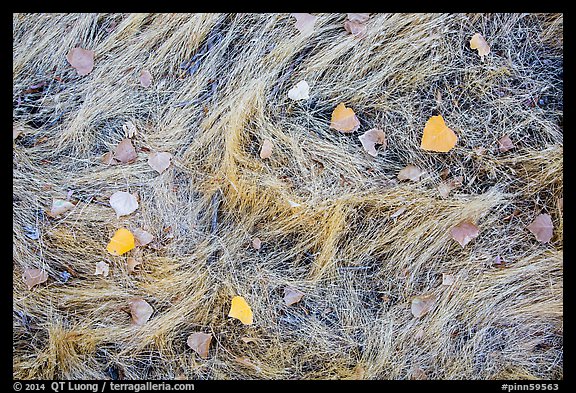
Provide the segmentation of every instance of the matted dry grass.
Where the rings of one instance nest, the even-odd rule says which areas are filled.
[[[82,379],[124,378],[129,379],[408,379],[424,375],[431,379],[563,379],[563,224],[557,201],[563,191],[563,16],[559,14],[373,14],[363,41],[348,35],[343,27],[345,14],[319,14],[313,35],[300,37],[289,14],[14,14],[13,19],[13,123],[26,128],[13,147],[13,378]],[[137,125],[135,147],[174,153],[173,165],[160,176],[148,166],[146,150],[140,150],[137,163],[107,167],[99,159],[125,136],[122,126],[128,119]],[[112,257],[104,248],[115,230],[120,227],[149,229],[161,247],[134,250],[144,261],[134,274],[127,274],[126,256]],[[419,144],[425,121],[440,112],[459,138],[456,148],[445,154],[422,151]],[[341,102],[357,111],[361,130],[346,136],[328,128],[332,109]],[[76,45],[96,51],[95,68],[89,76],[79,77],[66,61],[66,53]],[[134,214],[117,219],[107,199],[118,190],[138,192],[140,207]],[[357,136],[374,126],[385,130],[389,146],[374,159],[364,152]],[[551,243],[541,245],[525,227],[541,212],[551,214],[555,229]],[[477,221],[481,235],[464,248],[449,238],[448,230],[465,218]],[[155,311],[144,327],[131,326],[126,303],[135,296],[147,299]],[[232,295],[244,295],[254,311],[254,324],[248,327],[227,316]],[[409,312],[412,297],[433,292],[440,300],[431,312],[418,320]],[[214,336],[207,361],[186,346],[186,337],[197,330]],[[464,178],[463,186],[443,199],[436,188],[444,169]],[[53,198],[65,198],[69,189],[76,207],[58,219],[45,216]],[[29,291],[21,279],[24,268],[45,268],[49,280]],[[396,173],[409,163],[428,171],[418,183],[395,182]],[[493,50],[483,62],[467,43],[476,31],[484,34]],[[293,102],[286,91],[303,78],[312,86],[309,101]],[[306,293],[300,303],[286,307],[281,298],[287,284]],[[261,161],[258,148],[265,138],[275,141],[273,156]],[[140,70],[149,69],[155,81],[147,90],[137,83]],[[497,140],[507,133],[517,148],[500,154]],[[198,53],[203,53],[193,75],[180,67]],[[110,262],[110,276],[94,276],[96,262]],[[441,286],[443,272],[458,279],[452,287]],[[259,253],[249,245],[256,235],[263,241]],[[36,227],[41,237],[33,241],[25,233]],[[238,357],[248,357],[255,367],[238,364]],[[493,265],[498,254],[507,262],[504,268]],[[47,84],[38,91],[25,91],[41,81]],[[63,271],[73,275],[64,283]],[[401,207],[405,213],[391,217]]]

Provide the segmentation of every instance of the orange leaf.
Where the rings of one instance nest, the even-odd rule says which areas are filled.
[[[295,26],[303,36],[306,36],[312,34],[317,17],[312,15],[308,13],[291,13],[290,15],[296,18]]]
[[[188,336],[187,341],[187,345],[196,352],[204,359],[208,358],[209,349],[212,338],[212,335],[201,332],[195,332]]]
[[[36,285],[46,282],[48,278],[48,274],[42,269],[25,269],[22,277],[29,290],[30,290]]]
[[[273,142],[267,139],[263,142],[260,152],[260,157],[263,159],[269,158],[272,154],[272,150],[274,146]]]
[[[439,115],[430,117],[426,124],[424,129],[420,147],[425,150],[439,152],[447,152],[455,146],[458,139],[454,132],[449,128],[446,125],[442,116]]]
[[[378,144],[382,145],[381,150],[385,150],[387,146],[386,137],[384,131],[380,129],[373,128],[373,129],[366,131],[363,135],[359,136],[359,138],[366,152],[372,156],[376,157],[378,153],[376,149],[375,150],[375,145]]]
[[[95,52],[78,47],[76,47],[69,51],[66,57],[71,66],[76,69],[78,75],[83,76],[89,74],[93,70],[94,64],[94,58]]]
[[[244,298],[240,296],[233,296],[231,303],[231,307],[228,316],[238,319],[245,325],[251,325],[253,322],[253,315],[252,311],[250,307]]]
[[[148,321],[154,310],[145,300],[139,298],[137,299],[133,299],[129,301],[129,305],[132,318],[132,324],[135,325],[142,326]]]
[[[355,131],[360,127],[360,123],[354,112],[351,108],[346,108],[345,103],[340,103],[334,110],[331,117],[331,121],[330,128],[346,133],[350,133]]]
[[[142,70],[140,74],[139,79],[141,85],[146,88],[150,86],[152,82],[152,77],[151,73],[147,70]]]
[[[128,230],[124,228],[121,228],[117,230],[107,246],[107,251],[113,255],[119,256],[129,251],[135,247],[135,240],[133,234]]]
[[[468,243],[479,235],[479,228],[475,224],[470,221],[464,220],[452,228],[451,227],[450,233],[453,239],[459,243],[464,248]]]
[[[470,41],[470,48],[473,49],[477,49],[478,53],[481,58],[481,59],[490,52],[490,47],[482,35],[478,33],[475,33],[472,37]]]
[[[546,214],[539,214],[534,220],[527,228],[535,235],[536,239],[540,242],[545,243],[550,241],[553,235],[553,224],[550,215]]]
[[[412,301],[411,307],[411,311],[414,317],[419,318],[426,314],[432,309],[436,302],[436,296],[432,294],[426,295],[416,296]]]

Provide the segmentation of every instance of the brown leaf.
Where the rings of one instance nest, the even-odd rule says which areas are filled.
[[[212,335],[201,332],[195,332],[188,336],[187,341],[187,345],[196,352],[198,353],[201,358],[206,359],[208,356],[210,344],[212,339]]]
[[[515,147],[512,141],[508,135],[505,135],[499,139],[498,142],[498,148],[501,153],[508,151],[514,148]]]
[[[412,371],[411,378],[411,380],[427,380],[428,378],[425,372],[419,367],[415,367]]]
[[[144,299],[139,298],[133,299],[129,301],[129,305],[132,318],[132,324],[140,326],[144,325],[150,318],[153,312],[153,309]]]
[[[317,17],[312,15],[308,13],[291,13],[290,15],[297,19],[294,26],[298,29],[302,36],[306,36],[312,34]]]
[[[47,272],[42,269],[25,269],[23,273],[23,279],[29,290],[30,290],[36,285],[46,282],[48,278]]]
[[[414,297],[412,301],[411,307],[411,311],[414,317],[419,318],[423,316],[429,312],[433,308],[435,304],[437,299],[435,295],[431,294],[427,295],[422,295]]]
[[[164,172],[171,164],[172,154],[167,152],[154,152],[149,154],[148,158],[148,162],[149,166],[156,170],[160,174]]]
[[[455,177],[448,181],[441,182],[439,186],[438,185],[438,190],[441,196],[445,198],[448,197],[449,193],[453,190],[460,187],[462,183],[463,179],[462,175],[457,177]]]
[[[418,167],[411,164],[410,164],[401,170],[400,170],[397,176],[398,180],[405,180],[418,181],[424,172]]]
[[[546,243],[550,241],[553,236],[553,224],[550,215],[546,214],[539,214],[534,220],[527,228],[533,233],[538,241],[542,243]]]
[[[262,242],[261,241],[258,237],[255,237],[252,241],[252,247],[256,250],[260,250]]]
[[[456,241],[463,247],[479,235],[479,228],[475,224],[468,220],[464,220],[452,228],[451,227],[450,233],[451,237]]]
[[[381,147],[381,151],[385,150],[387,146],[386,136],[384,130],[374,128],[367,131],[362,135],[358,137],[367,153],[375,157],[376,157],[378,153],[375,147],[376,144],[382,145]]]
[[[127,269],[128,273],[132,273],[136,270],[135,269],[136,266],[141,264],[141,261],[133,257],[128,257],[127,260]]]
[[[101,275],[105,277],[107,277],[109,274],[109,264],[105,262],[101,261],[100,261],[96,263],[96,267],[94,275]]]
[[[66,57],[71,66],[76,69],[78,75],[83,76],[89,74],[93,70],[94,64],[94,58],[95,52],[78,47],[76,47],[69,51]]]
[[[269,158],[272,154],[272,150],[274,146],[273,142],[267,139],[265,139],[261,147],[260,153],[260,157],[263,159]]]
[[[133,145],[130,138],[124,138],[117,146],[114,152],[114,158],[119,161],[123,163],[131,163],[137,159],[137,155]]]
[[[152,81],[152,77],[151,73],[147,70],[142,70],[139,77],[140,84],[144,87],[147,88],[151,85]]]
[[[304,293],[294,288],[289,287],[285,287],[284,290],[284,301],[287,306],[297,303],[301,300],[304,295]]]
[[[66,212],[75,207],[75,205],[65,200],[57,199],[53,199],[52,207],[51,208],[50,212],[47,213],[49,216],[54,218]]]
[[[136,246],[144,246],[148,244],[153,241],[154,237],[153,235],[146,231],[140,228],[133,230],[133,234],[135,238],[135,242]]]

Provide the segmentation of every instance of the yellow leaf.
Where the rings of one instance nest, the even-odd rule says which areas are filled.
[[[228,316],[239,319],[243,324],[247,325],[251,325],[253,322],[253,315],[252,311],[250,307],[244,298],[240,296],[234,296],[231,302],[231,307]]]
[[[421,142],[421,148],[425,150],[439,152],[447,152],[455,146],[458,139],[455,133],[451,129],[447,127],[442,116],[439,115],[430,117],[425,126]]]
[[[354,112],[351,108],[346,108],[345,103],[340,103],[334,110],[331,117],[331,121],[330,128],[332,128],[345,133],[350,133],[355,131],[360,127],[360,123]]]
[[[483,60],[483,56],[487,55],[490,51],[490,47],[482,35],[478,33],[475,33],[472,37],[470,41],[470,48],[473,49],[477,49],[479,55]]]
[[[135,239],[132,233],[128,230],[124,228],[121,228],[117,230],[107,246],[107,251],[113,255],[119,256],[129,251],[135,247]]]

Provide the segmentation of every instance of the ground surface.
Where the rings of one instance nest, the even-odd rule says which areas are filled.
[[[563,379],[563,219],[563,19],[559,14],[371,14],[363,38],[354,37],[344,29],[346,14],[318,14],[310,36],[299,33],[290,14],[14,14],[13,19],[13,114],[15,134],[13,153],[13,374],[15,378],[214,379]],[[428,117],[440,114],[459,139],[448,153],[429,152],[419,146]],[[118,227],[133,231],[143,227],[155,240],[116,257],[105,248]],[[130,138],[138,156],[133,162],[108,165],[101,158],[125,139],[128,120],[137,128]],[[329,128],[332,111],[340,102],[353,109],[361,123],[358,130],[346,134]],[[95,51],[93,71],[81,77],[65,57],[74,46]],[[373,127],[385,130],[387,145],[374,157],[365,152],[358,137]],[[117,190],[137,194],[138,209],[118,218],[109,200]],[[234,295],[243,295],[253,311],[254,323],[248,326],[227,315]],[[466,219],[479,227],[479,235],[463,247],[450,237],[450,229]],[[551,216],[553,237],[543,244],[527,228],[539,214]],[[187,345],[187,338],[196,331],[213,335],[206,360]],[[144,325],[132,325],[131,299],[144,299],[154,311]],[[174,156],[168,169],[159,174],[147,163],[151,152],[169,152]],[[474,33],[482,33],[492,50],[483,58],[468,45]],[[27,269],[43,269],[48,280],[29,289],[22,277]],[[436,300],[427,314],[415,318],[410,307],[422,295]],[[398,171],[411,163],[426,172],[416,181],[398,181]],[[287,93],[300,80],[309,82],[310,98],[294,102]],[[75,207],[54,218],[48,215],[54,199],[69,200]],[[282,297],[287,286],[305,293],[300,302],[287,306]],[[462,185],[441,196],[438,186],[460,176]],[[264,160],[258,155],[265,139],[274,142],[273,154]],[[497,141],[507,135],[515,147],[502,152]],[[142,69],[153,75],[149,88],[138,82]],[[94,274],[100,261],[109,266],[108,276]],[[129,257],[142,263],[129,273]],[[256,236],[262,241],[258,251],[251,244]],[[442,285],[445,277],[456,280],[450,285]]]

